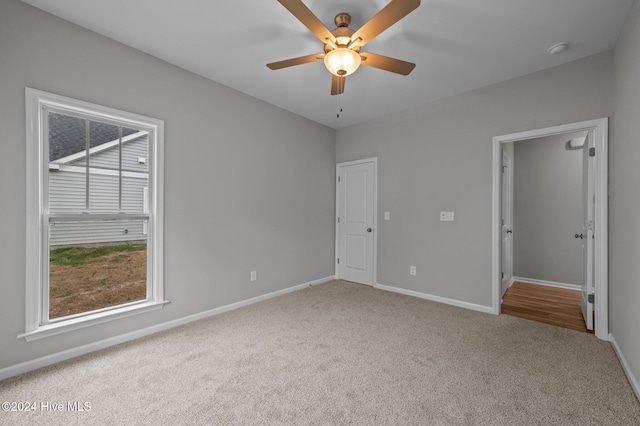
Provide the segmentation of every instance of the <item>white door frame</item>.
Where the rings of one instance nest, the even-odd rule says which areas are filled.
[[[500,224],[501,208],[501,168],[503,143],[583,131],[593,131],[594,145],[596,152],[594,170],[595,191],[594,268],[595,296],[595,335],[600,339],[609,340],[608,317],[608,185],[608,118],[602,118],[593,120],[562,125],[493,137],[493,178],[492,235],[492,310],[493,314],[500,314],[500,290],[501,228]]]
[[[366,163],[373,163],[373,221],[374,225],[373,236],[373,281],[372,286],[377,286],[377,236],[378,232],[377,219],[377,157],[340,163],[336,164],[336,200],[335,204],[336,210],[334,219],[335,221],[335,254],[334,258],[335,274],[336,279],[340,279],[339,269],[337,259],[340,253],[339,246],[339,226],[338,221],[340,204],[340,187],[338,179],[340,175],[341,168],[343,167]]]
[[[503,150],[502,168],[505,166],[504,162],[507,158],[508,166],[508,174],[505,176],[508,178],[506,191],[508,198],[508,206],[507,217],[506,219],[509,231],[512,231],[513,227],[513,159]],[[506,253],[501,253],[504,257],[506,265],[501,265],[501,273],[506,273],[506,278],[509,283],[507,288],[510,286],[513,280],[513,235],[512,233],[508,240]],[[504,280],[501,275],[501,280],[500,297],[502,298],[506,289],[502,289],[502,283]],[[504,226],[501,222],[501,232],[504,231]],[[503,186],[501,194],[504,195],[505,189]],[[506,173],[502,172],[503,180]],[[501,207],[505,207],[502,204],[505,201],[501,201]],[[500,238],[505,238],[502,234]],[[504,185],[504,179],[501,184]],[[501,217],[503,213],[501,210]]]

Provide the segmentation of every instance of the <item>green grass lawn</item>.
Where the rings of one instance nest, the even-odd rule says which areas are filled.
[[[49,318],[56,318],[146,299],[146,244],[123,244],[119,245],[88,247],[77,246],[52,249],[50,253]]]
[[[51,264],[60,265],[82,265],[86,263],[91,259],[95,259],[115,252],[122,253],[140,251],[146,251],[146,244],[125,244],[123,245],[102,246],[94,247],[85,247],[77,246],[54,249],[50,250],[50,260]]]

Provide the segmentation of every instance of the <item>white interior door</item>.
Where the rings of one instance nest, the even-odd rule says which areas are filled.
[[[594,227],[595,202],[594,191],[595,190],[594,171],[594,159],[590,154],[590,150],[594,147],[592,133],[590,130],[583,146],[583,182],[582,186],[583,196],[583,209],[582,232],[579,236],[582,240],[583,261],[582,304],[582,311],[587,330],[593,330],[593,304],[588,297],[593,294],[595,289],[594,282]]]
[[[369,285],[374,285],[375,258],[375,240],[374,236],[375,216],[375,160],[364,160],[360,162],[343,163],[338,165],[337,212],[337,278]]]
[[[502,174],[502,210],[501,217],[502,229],[501,236],[502,240],[501,251],[501,295],[504,295],[509,286],[512,276],[512,241],[513,236],[512,229],[512,160],[507,153],[503,151]]]

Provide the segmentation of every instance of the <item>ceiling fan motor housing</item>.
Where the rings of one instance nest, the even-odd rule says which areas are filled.
[[[335,44],[339,47],[347,47],[351,42],[351,36],[353,35],[354,31],[347,27],[339,27],[334,30],[330,32],[335,38]],[[335,49],[331,44],[333,43],[325,43],[325,53],[329,51]],[[355,51],[360,51],[360,46],[355,46],[351,49]]]
[[[351,16],[347,13],[344,12],[337,14],[334,19],[335,24],[337,28],[345,27],[349,27],[351,20]]]

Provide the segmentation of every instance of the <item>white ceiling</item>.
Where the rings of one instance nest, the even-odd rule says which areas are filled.
[[[344,96],[330,96],[331,76],[321,61],[274,71],[267,69],[265,63],[321,52],[323,44],[276,0],[55,0],[22,0],[29,4],[210,79],[333,128],[340,128],[480,87],[558,65],[614,47],[633,0],[423,0],[418,8],[364,47],[362,51],[369,51],[416,63],[416,69],[407,77],[364,66],[347,78]],[[357,30],[390,0],[302,0],[330,30],[335,28],[333,17],[341,11],[352,15],[351,29]],[[549,55],[546,50],[553,44],[567,41],[571,48],[559,55]],[[340,102],[343,109],[340,119],[335,116]]]

